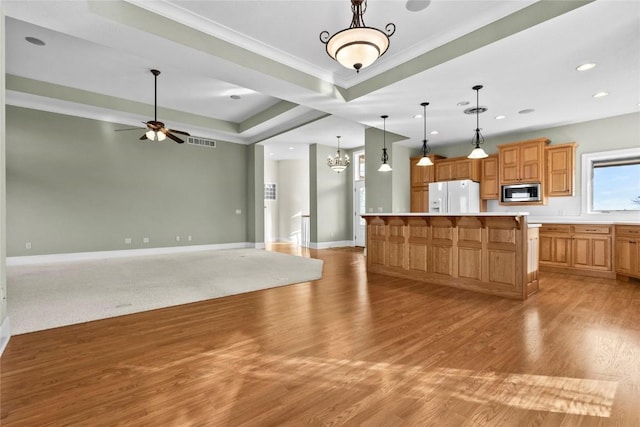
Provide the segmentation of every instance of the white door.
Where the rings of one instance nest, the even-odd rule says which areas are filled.
[[[354,181],[354,196],[353,200],[354,204],[354,223],[353,227],[354,231],[354,246],[365,247],[366,243],[366,222],[360,215],[366,212],[365,182],[364,180]]]

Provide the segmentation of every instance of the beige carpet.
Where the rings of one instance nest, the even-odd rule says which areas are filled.
[[[322,277],[322,260],[313,259],[254,249],[234,249],[136,257],[7,267],[8,313],[11,325],[11,333],[14,335],[170,306],[318,279]]]

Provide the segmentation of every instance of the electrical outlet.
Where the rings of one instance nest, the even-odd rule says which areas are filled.
[[[26,250],[30,250],[32,247],[32,243],[30,242],[26,242],[25,246]]]
[[[128,238],[125,238],[124,242],[127,246],[128,245],[132,244],[132,239],[127,237]]]
[[[238,216],[239,215],[242,213],[241,209],[236,209],[235,212]]]
[[[149,237],[143,237],[143,243],[149,243]]]
[[[192,241],[192,236],[190,235],[188,235],[188,241]]]
[[[177,236],[176,237],[176,242],[180,242],[181,239],[179,235]]]

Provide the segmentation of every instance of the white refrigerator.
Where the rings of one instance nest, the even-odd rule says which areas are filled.
[[[469,180],[459,180],[455,181],[435,182],[429,184],[429,213],[448,213],[452,214],[465,213],[478,213],[480,210],[480,190],[479,183]]]

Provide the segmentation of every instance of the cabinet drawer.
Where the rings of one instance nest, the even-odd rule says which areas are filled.
[[[582,225],[573,225],[573,232],[577,234],[611,234],[611,226],[605,225],[594,225],[584,224]]]
[[[549,232],[566,233],[570,233],[571,229],[571,225],[559,224],[542,224],[540,231],[543,232]]]
[[[640,237],[640,226],[626,225],[617,225],[615,226],[616,236],[633,237]]]

